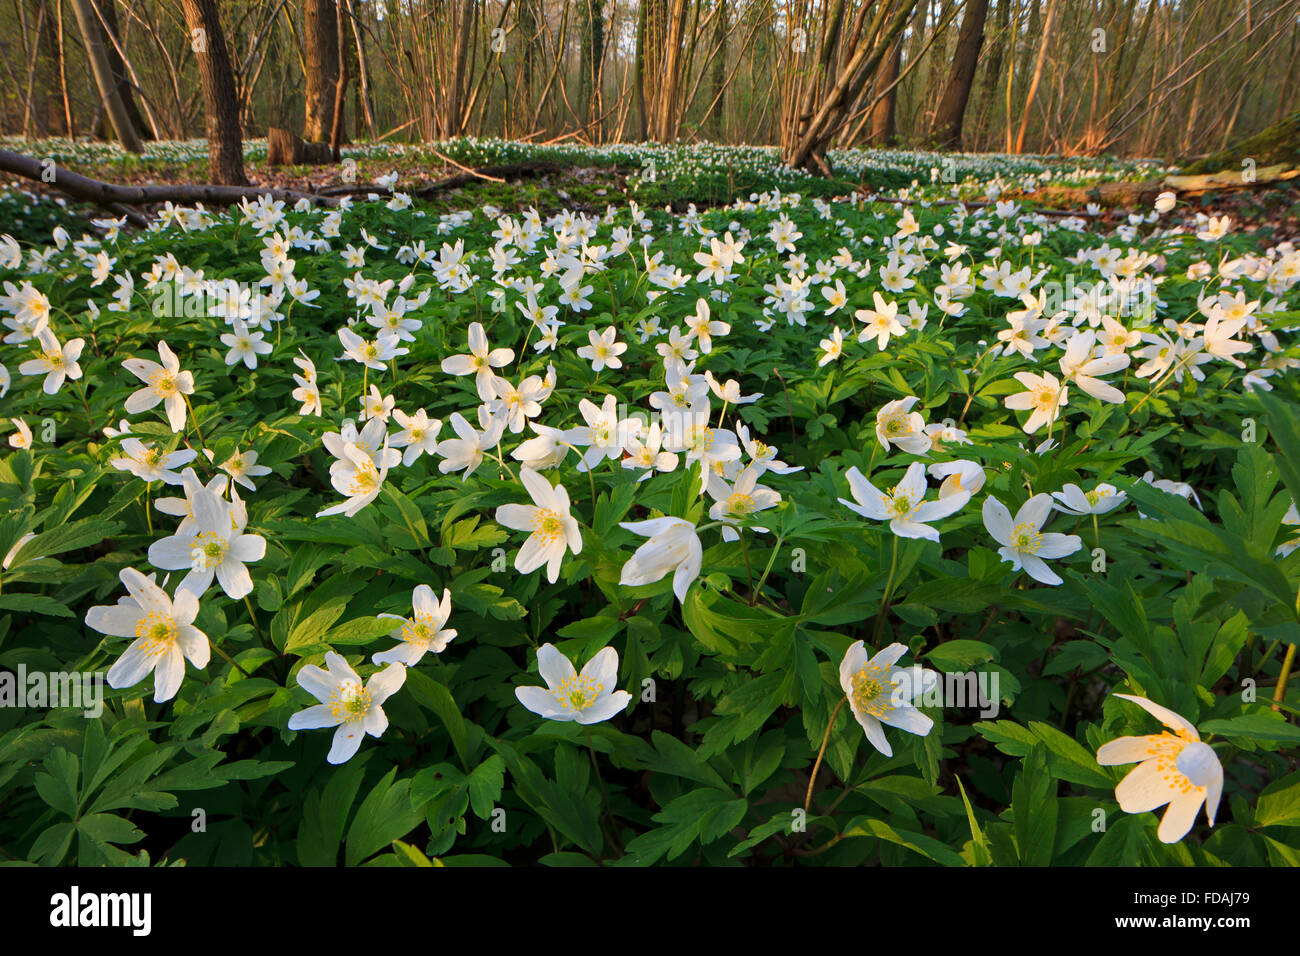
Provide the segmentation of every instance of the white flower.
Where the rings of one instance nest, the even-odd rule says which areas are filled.
[[[188,371],[180,371],[178,358],[164,342],[159,341],[158,351],[163,364],[143,359],[127,359],[122,366],[146,383],[147,387],[138,390],[127,398],[124,406],[127,413],[133,415],[152,408],[162,401],[172,432],[180,432],[185,426],[186,410],[184,396],[194,393],[193,374]]]
[[[391,447],[405,449],[402,455],[402,465],[409,467],[423,454],[436,455],[438,447],[437,437],[443,424],[438,419],[430,420],[422,407],[413,415],[409,416],[400,410],[393,410],[392,415],[403,430],[391,438],[390,443]]]
[[[703,549],[694,524],[678,517],[668,516],[635,522],[620,523],[620,527],[648,538],[623,565],[619,584],[629,586],[640,586],[661,580],[669,571],[674,572],[673,590],[680,603],[684,601],[690,585],[699,575],[702,565]]]
[[[1143,813],[1169,804],[1156,833],[1163,843],[1175,843],[1190,831],[1203,804],[1209,824],[1214,823],[1222,791],[1224,769],[1213,749],[1201,741],[1194,726],[1179,714],[1139,696],[1115,693],[1114,696],[1136,703],[1174,731],[1153,735],[1120,737],[1100,747],[1095,758],[1103,767],[1138,762],[1114,790],[1121,809],[1128,813]]]
[[[822,353],[817,364],[821,367],[841,357],[843,346],[843,334],[839,327],[835,326],[832,330],[830,337],[820,340],[819,347]]]
[[[188,570],[177,591],[190,591],[199,596],[205,593],[215,577],[223,591],[232,599],[241,599],[253,590],[253,582],[245,564],[260,560],[265,556],[266,542],[262,536],[243,533],[242,507],[236,508],[205,488],[196,491],[191,499],[194,519],[194,525],[184,533],[159,540],[150,546],[148,556],[150,563],[163,570]]]
[[[272,345],[264,341],[264,334],[260,331],[250,332],[242,319],[235,319],[233,323],[233,333],[221,334],[220,341],[230,349],[225,358],[225,363],[230,367],[241,360],[249,370],[257,369],[257,356],[272,353]]]
[[[192,461],[198,454],[191,449],[180,449],[166,454],[154,444],[147,445],[136,438],[124,438],[121,443],[121,449],[128,457],[109,460],[110,465],[119,470],[129,471],[146,482],[161,481],[166,484],[182,484],[182,476],[174,470]]]
[[[1065,485],[1063,490],[1052,494],[1057,501],[1056,508],[1064,513],[1075,515],[1105,514],[1120,506],[1126,499],[1126,493],[1118,490],[1112,485],[1100,482],[1092,491],[1084,493],[1078,485],[1071,483]]]
[[[381,705],[404,684],[406,668],[401,663],[393,663],[383,670],[372,675],[364,686],[356,673],[339,654],[331,650],[325,654],[326,670],[314,665],[306,665],[299,670],[296,681],[321,703],[293,714],[288,721],[288,730],[298,730],[337,727],[327,759],[330,764],[342,764],[356,753],[365,734],[380,737],[389,724]]]
[[[506,417],[501,415],[491,417],[483,426],[483,431],[476,431],[460,413],[452,413],[448,420],[458,437],[438,442],[437,453],[443,460],[439,462],[439,471],[445,474],[454,471],[463,471],[462,480],[466,479],[484,460],[485,452],[495,447],[499,442],[506,426]]]
[[[111,636],[136,638],[109,670],[107,680],[111,688],[120,689],[135,685],[151,672],[155,674],[155,702],[165,702],[175,696],[183,680],[186,658],[198,668],[206,667],[211,654],[207,636],[192,625],[199,611],[198,595],[188,590],[179,589],[174,600],[149,578],[132,568],[123,568],[119,576],[130,594],[115,605],[93,607],[87,612],[86,625]]]
[[[265,466],[257,465],[258,455],[257,451],[252,451],[241,453],[237,451],[229,458],[219,466],[225,471],[233,478],[235,482],[255,492],[256,488],[251,478],[261,477],[271,473],[271,469]]]
[[[932,443],[925,431],[925,423],[921,413],[909,411],[919,399],[915,395],[886,403],[876,415],[876,436],[883,447],[887,452],[893,444],[910,454],[923,455],[930,450]]]
[[[745,519],[759,511],[773,507],[781,502],[780,493],[756,482],[763,472],[762,468],[750,467],[743,470],[736,479],[733,486],[729,486],[724,478],[710,470],[706,476],[705,486],[710,496],[715,499],[715,504],[710,508],[709,518],[726,522],[730,517]],[[728,524],[724,524],[721,531],[723,541],[736,541],[739,537],[737,531]],[[756,531],[765,532],[767,528],[755,527]]]
[[[199,480],[193,468],[186,467],[181,474],[181,482],[184,492],[184,497],[155,498],[154,507],[161,513],[182,518],[175,534],[181,535],[187,534],[194,525],[193,498],[196,493],[205,487]],[[206,488],[220,499],[225,494],[229,481],[228,475],[216,475],[207,483]]]
[[[506,348],[490,349],[488,340],[482,324],[474,321],[468,328],[469,354],[451,356],[441,361],[441,368],[445,373],[456,376],[475,374],[478,394],[485,402],[492,397],[491,383],[495,376],[493,369],[505,366],[514,358],[514,351]]]
[[[78,379],[83,375],[78,360],[84,346],[84,339],[76,338],[61,346],[48,326],[42,326],[36,334],[42,350],[40,357],[20,363],[19,372],[24,375],[44,374],[43,392],[49,395],[56,394],[66,379]]]
[[[1130,357],[1124,353],[1108,353],[1096,358],[1091,357],[1095,344],[1095,332],[1091,330],[1075,334],[1070,340],[1065,352],[1058,364],[1062,373],[1062,380],[1076,385],[1087,394],[1102,401],[1121,404],[1126,400],[1122,391],[1101,381],[1098,376],[1112,373],[1130,366]]]
[[[903,643],[892,643],[870,658],[863,641],[858,641],[849,647],[839,667],[840,683],[855,717],[862,727],[869,742],[886,757],[892,757],[892,749],[884,733],[883,723],[919,736],[927,736],[933,728],[933,720],[913,706],[912,701],[932,688],[938,680],[937,673],[920,667],[898,668],[893,665],[909,650]]]
[[[8,440],[8,444],[15,449],[30,449],[32,446],[33,435],[31,429],[22,418],[10,418],[11,422],[16,426],[17,431],[9,436]]]
[[[921,462],[913,462],[897,485],[882,493],[854,466],[846,474],[851,493],[858,504],[842,498],[838,501],[857,513],[874,520],[890,520],[890,530],[899,537],[920,538],[939,542],[939,532],[930,526],[931,522],[947,517],[961,509],[970,499],[969,493],[950,494],[931,501],[924,501],[926,492],[925,467]]]
[[[516,698],[529,710],[547,719],[571,721],[586,725],[610,719],[626,707],[633,697],[628,691],[617,690],[618,654],[612,647],[606,647],[593,656],[579,674],[569,660],[549,642],[538,649],[537,658],[539,674],[546,682],[547,688],[531,686],[516,687]]]
[[[399,639],[401,643],[387,651],[374,654],[371,661],[377,665],[396,662],[408,666],[414,666],[430,651],[440,654],[457,635],[457,630],[444,628],[451,612],[450,591],[445,587],[440,601],[435,600],[432,588],[422,584],[413,589],[412,600],[413,616],[409,619],[381,612],[378,617],[402,621],[402,626],[391,632],[390,636]]]
[[[864,326],[858,335],[858,341],[864,343],[876,337],[878,350],[883,351],[886,347],[891,336],[901,336],[907,331],[897,319],[898,304],[892,302],[886,303],[878,291],[873,293],[875,310],[863,309],[856,310],[855,316],[865,322]]]
[[[731,328],[729,324],[718,320],[711,320],[711,314],[708,302],[700,297],[697,301],[695,314],[687,321],[690,336],[694,337],[698,341],[701,353],[708,354],[712,351],[712,336],[720,336],[728,334]]]
[[[945,498],[952,495],[963,494],[970,498],[984,486],[986,476],[982,466],[977,462],[969,460],[958,460],[950,462],[938,463],[928,466],[929,475],[942,481],[939,491],[939,498]]]
[[[401,452],[389,447],[389,439],[385,433],[382,445],[372,453],[359,443],[349,442],[344,444],[341,455],[331,466],[331,482],[336,491],[345,496],[345,501],[318,512],[317,517],[341,514],[351,518],[378,497],[389,470],[401,460]],[[371,423],[368,423],[361,436],[365,437]],[[379,418],[370,422],[382,422]]]
[[[627,348],[627,344],[616,341],[617,329],[611,325],[598,335],[594,330],[588,330],[589,345],[577,349],[578,356],[591,362],[593,372],[598,373],[605,368],[618,369],[622,367],[622,362],[619,357]]]
[[[548,480],[526,466],[520,468],[520,480],[533,499],[534,505],[506,504],[499,507],[495,517],[497,522],[512,530],[532,531],[516,557],[515,568],[522,574],[528,574],[545,564],[547,568],[547,578],[552,583],[556,582],[565,552],[571,550],[577,555],[583,547],[578,522],[570,515],[570,498],[563,485],[551,486]]]
[[[654,471],[671,472],[678,466],[678,456],[671,452],[662,450],[663,433],[661,423],[655,420],[650,426],[644,441],[640,435],[628,435],[625,446],[628,457],[623,459],[622,468],[633,470],[643,470],[637,481],[644,481],[651,477]]]
[[[1162,191],[1156,198],[1154,204],[1154,208],[1157,213],[1162,214],[1169,212],[1175,207],[1177,200],[1176,194],[1171,191]]]
[[[293,362],[301,369],[303,375],[293,374],[293,378],[298,387],[290,394],[292,398],[303,403],[298,414],[303,416],[310,415],[321,416],[322,408],[314,363],[300,350],[300,358],[294,358]]]
[[[991,495],[983,501],[983,518],[986,529],[1002,546],[998,552],[1004,561],[1012,561],[1014,570],[1024,569],[1033,579],[1049,585],[1059,585],[1064,581],[1048,567],[1043,559],[1061,558],[1077,551],[1083,546],[1080,536],[1041,532],[1041,528],[1051,514],[1053,499],[1049,494],[1039,494],[1032,497],[1022,505],[1013,521],[1008,509]]]
[[[1026,391],[1008,396],[1004,401],[1005,407],[1015,410],[1034,410],[1023,426],[1026,434],[1032,434],[1045,424],[1051,424],[1058,416],[1060,409],[1068,405],[1068,386],[1063,384],[1048,372],[1038,375],[1028,372],[1018,372],[1013,377],[1026,387]]]

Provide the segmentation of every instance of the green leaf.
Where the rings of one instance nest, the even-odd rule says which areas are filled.
[[[1255,822],[1261,826],[1300,827],[1300,770],[1272,783],[1261,792],[1255,808]]]
[[[411,692],[416,701],[432,711],[441,719],[451,738],[453,746],[463,766],[468,766],[467,730],[464,718],[450,691],[443,685],[426,674],[413,668],[408,668],[406,686]]]
[[[81,818],[77,823],[78,831],[100,844],[128,844],[136,842],[144,838],[145,834],[125,818],[113,814],[103,813],[92,813]]]
[[[496,801],[500,798],[504,783],[504,761],[500,755],[492,755],[474,769],[467,779],[471,806],[476,816],[485,820],[491,817]]]
[[[47,772],[36,774],[34,780],[35,788],[43,800],[52,807],[70,818],[74,818],[78,815],[79,799],[77,785],[79,766],[78,758],[62,747],[52,751],[46,758],[43,764]]]
[[[1059,810],[1056,794],[1057,787],[1047,768],[1046,749],[1040,744],[1035,743],[1022,763],[1020,773],[1012,787],[1012,806],[1018,854],[1022,866],[1045,866],[1051,863]]]
[[[297,850],[300,863],[305,866],[336,866],[338,862],[338,848],[341,842],[348,814],[361,783],[364,772],[364,764],[352,763],[336,770],[323,789],[314,789],[308,792],[304,801],[302,819],[297,838]]]
[[[1216,719],[1205,722],[1200,728],[1203,733],[1221,734],[1231,739],[1244,739],[1252,742],[1261,740],[1286,743],[1293,745],[1300,744],[1300,728],[1288,722],[1282,714],[1273,715],[1269,712],[1249,714],[1228,719]]]
[[[934,862],[951,867],[965,867],[965,861],[947,845],[926,835],[896,828],[882,820],[869,818],[859,818],[851,823],[842,834],[841,838],[872,836],[908,849]]]
[[[401,865],[409,867],[441,867],[445,865],[436,858],[432,860],[417,848],[399,840],[394,840],[392,844],[395,853]]]
[[[960,778],[955,776],[968,821],[972,839],[972,857],[973,865],[979,867],[992,865],[992,858],[988,843],[975,817],[973,809]]]
[[[348,866],[355,866],[409,832],[425,819],[422,811],[412,808],[409,793],[411,782],[408,778],[394,782],[397,768],[393,767],[373,788],[358,808],[348,832],[346,844],[346,860]]]

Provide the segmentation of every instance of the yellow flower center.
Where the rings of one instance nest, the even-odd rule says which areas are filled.
[[[886,433],[891,436],[904,435],[910,434],[912,429],[905,416],[905,413],[897,413],[888,417],[884,423],[884,429]]]
[[[176,376],[170,372],[165,370],[161,370],[153,374],[150,383],[151,387],[159,394],[165,397],[175,394],[177,390],[176,383]]]
[[[174,646],[177,636],[177,629],[173,619],[159,611],[153,611],[138,621],[136,628],[136,637],[145,640],[142,649],[147,656],[154,657],[160,656]]]
[[[579,674],[564,680],[555,692],[557,700],[562,707],[575,711],[582,711],[591,706],[603,691],[603,686],[591,678]]]
[[[350,495],[355,496],[368,493],[374,490],[379,486],[380,480],[377,470],[373,462],[368,461],[353,474]]]
[[[224,561],[229,549],[228,542],[218,534],[204,531],[197,534],[191,550],[192,567],[196,570],[204,570],[218,566]]]
[[[733,493],[727,500],[728,511],[733,515],[742,516],[748,515],[756,511],[754,499],[750,495],[742,493]]]
[[[404,623],[401,629],[401,634],[403,641],[422,647],[427,647],[433,642],[437,633],[437,625],[432,615],[416,613],[413,618]]]
[[[1024,522],[1015,526],[1011,535],[1012,546],[1019,552],[1029,554],[1034,554],[1042,547],[1042,535],[1031,525]]]
[[[371,703],[371,695],[359,682],[348,680],[342,683],[332,692],[329,704],[332,716],[344,722],[360,720],[367,712]]]
[[[532,521],[533,535],[537,536],[542,542],[548,544],[563,536],[565,524],[563,517],[557,511],[541,508],[537,508],[534,513]]]
[[[878,718],[890,709],[888,698],[884,697],[886,685],[878,668],[865,666],[852,677],[852,701],[857,710]]]
[[[889,495],[888,508],[893,517],[904,518],[913,511],[913,503],[908,493],[895,488],[890,489]]]
[[[52,370],[63,368],[65,364],[62,352],[58,350],[52,350],[45,353],[45,360]]]

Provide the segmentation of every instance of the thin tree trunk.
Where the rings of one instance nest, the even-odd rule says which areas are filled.
[[[962,146],[962,130],[964,118],[983,42],[988,0],[969,0],[965,10],[949,77],[937,110],[935,120],[935,144],[937,148],[960,150]]]
[[[121,99],[99,28],[98,18],[92,6],[92,0],[73,0],[74,10],[93,76],[105,110],[121,145],[130,152],[139,153],[143,151],[141,141]]]
[[[1034,69],[1029,86],[1014,149],[1015,154],[1023,153],[1026,138],[1031,108],[1040,82],[1046,58],[1047,49],[1058,4],[1055,0],[1048,0],[1047,10],[1042,28],[1042,34]]]

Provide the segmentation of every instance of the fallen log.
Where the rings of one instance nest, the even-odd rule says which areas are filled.
[[[137,206],[168,202],[190,205],[200,203],[215,205],[230,205],[267,195],[272,199],[293,203],[305,198],[314,204],[334,205],[337,201],[319,195],[268,187],[250,186],[246,187],[203,184],[150,185],[132,186],[109,183],[87,177],[46,161],[0,149],[0,170],[51,186],[69,196],[114,211],[115,206]]]
[[[1300,177],[1300,170],[1287,168],[1286,163],[1254,169],[1253,176],[1247,169],[1229,170],[1214,173],[1191,175],[1172,175],[1165,178],[1164,182],[1167,187],[1180,193],[1191,195],[1213,190],[1236,189],[1268,185],[1274,183],[1288,181]]]

